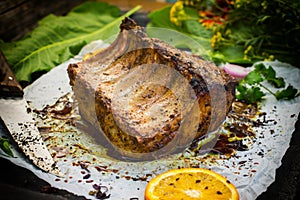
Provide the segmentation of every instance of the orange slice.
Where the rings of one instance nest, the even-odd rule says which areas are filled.
[[[234,185],[224,177],[217,173],[207,169],[199,168],[182,168],[168,171],[159,175],[150,181],[147,186],[145,192],[145,200],[193,200],[197,199],[214,200],[239,200],[239,195]]]

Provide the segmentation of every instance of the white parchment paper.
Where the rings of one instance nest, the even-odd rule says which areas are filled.
[[[36,175],[49,183],[54,187],[66,190],[75,194],[84,196],[89,199],[95,199],[95,196],[89,194],[93,189],[93,184],[99,184],[107,186],[109,190],[110,199],[116,200],[135,198],[144,199],[144,190],[147,183],[151,178],[160,173],[172,168],[183,167],[187,167],[195,165],[202,167],[209,168],[225,176],[234,183],[238,190],[242,200],[252,200],[265,191],[275,178],[275,171],[281,164],[281,160],[287,149],[297,120],[300,109],[300,96],[290,101],[278,101],[272,96],[267,96],[261,111],[266,113],[266,120],[270,122],[266,126],[255,128],[256,136],[250,141],[249,150],[245,151],[237,151],[235,156],[225,159],[221,157],[217,158],[205,158],[205,155],[198,158],[189,159],[188,163],[185,159],[179,159],[175,156],[156,161],[142,162],[130,162],[120,161],[106,157],[102,157],[101,147],[95,143],[90,136],[79,131],[70,130],[69,134],[61,135],[57,136],[67,140],[72,136],[73,138],[69,139],[73,145],[81,145],[87,149],[80,148],[76,155],[57,158],[58,166],[65,176],[59,177],[44,172],[34,166],[21,154],[17,152],[13,146],[15,158],[9,158],[0,154],[3,157],[20,166],[28,169]],[[47,105],[52,105],[61,97],[72,92],[66,70],[69,63],[75,63],[81,60],[84,54],[104,44],[98,41],[84,48],[78,56],[58,66],[38,79],[24,90],[27,101],[29,101],[33,109],[41,110]],[[287,83],[290,83],[300,91],[300,70],[287,64],[276,61],[274,62],[264,62],[265,65],[271,65],[276,71],[278,76],[284,77]],[[88,168],[82,167],[82,163]],[[1,132],[1,136],[6,133]]]

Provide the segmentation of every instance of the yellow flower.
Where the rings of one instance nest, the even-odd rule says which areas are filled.
[[[221,33],[220,32],[216,32],[213,36],[211,40],[211,47],[214,48],[215,48],[217,43],[224,40],[222,37]]]
[[[250,55],[248,54],[252,52],[249,52],[253,49],[252,45],[249,45],[244,52],[245,55]]]
[[[231,34],[231,30],[229,29],[227,29],[225,33],[225,36],[229,36]]]
[[[261,4],[261,5],[264,11],[265,9],[266,11],[268,4],[267,6],[267,1],[263,1]]]
[[[240,0],[235,0],[234,4],[235,8],[239,8],[241,5],[242,4]]]
[[[253,50],[254,50],[252,45],[250,45],[244,50],[244,54],[243,59],[246,60],[251,60],[251,55],[253,55]]]
[[[269,55],[269,57],[264,59],[264,61],[273,61],[274,59],[274,55]]]
[[[170,12],[170,21],[176,25],[179,26],[181,26],[181,22],[182,20],[186,15],[186,13],[184,11],[184,7],[183,2],[179,1],[178,1],[172,5]]]
[[[218,36],[214,35],[213,36],[211,40],[211,47],[214,48],[215,48],[216,44],[216,37]]]

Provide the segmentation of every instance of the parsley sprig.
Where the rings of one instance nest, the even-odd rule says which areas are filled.
[[[240,81],[237,87],[238,94],[237,94],[236,98],[251,104],[256,102],[261,101],[266,94],[260,89],[263,88],[268,92],[274,96],[278,100],[289,100],[294,98],[299,95],[298,90],[289,84],[286,88],[286,83],[282,77],[277,77],[275,70],[271,66],[267,67],[262,63],[254,66],[254,70],[249,73],[245,78]],[[263,84],[264,81],[268,82],[274,87],[278,89],[275,93]],[[279,89],[283,87],[285,89]]]
[[[14,157],[13,153],[10,147],[10,145],[8,139],[1,137],[0,138],[0,149],[2,149],[2,151],[6,154],[11,157]]]

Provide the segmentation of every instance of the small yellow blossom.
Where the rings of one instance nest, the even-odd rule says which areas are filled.
[[[222,38],[222,36],[220,32],[216,32],[213,36],[211,40],[211,47],[214,48],[216,47],[216,44],[224,40],[224,38]]]
[[[231,35],[232,31],[229,29],[226,30],[224,35],[227,36]]]
[[[249,55],[249,54],[253,49],[252,45],[249,45],[244,52],[244,55]]]
[[[268,57],[263,60],[266,61],[273,61],[275,57],[273,56],[275,55],[269,55]]]
[[[175,2],[171,8],[170,13],[170,21],[176,25],[179,26],[181,26],[181,21],[186,15],[186,13],[184,11],[184,7],[183,2],[179,1]]]
[[[235,7],[238,8],[239,8],[241,4],[240,0],[236,0],[234,3]]]
[[[215,48],[216,44],[216,35],[213,35],[212,39],[211,40],[211,47],[214,48]]]
[[[251,57],[253,54],[254,49],[252,45],[251,45],[247,46],[248,47],[244,50],[244,54],[243,59],[246,60],[251,60]]]
[[[261,4],[261,5],[264,11],[265,9],[266,11],[268,4],[267,6],[267,1],[263,1]]]

